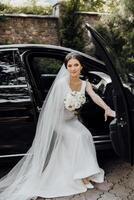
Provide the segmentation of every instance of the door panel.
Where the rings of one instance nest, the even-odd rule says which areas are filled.
[[[0,50],[0,139],[0,155],[22,154],[26,152],[30,146],[35,132],[35,126],[34,119],[33,106],[26,78],[26,72],[21,63],[19,54],[17,49],[12,50]]]
[[[110,76],[112,80],[113,90],[113,98],[114,106],[116,113],[116,120],[114,120],[111,124],[110,129],[110,133],[114,149],[121,158],[133,164],[134,157],[133,152],[133,134],[134,129],[132,125],[132,110],[133,110],[129,103],[130,99],[128,99],[128,95],[126,95],[126,89],[129,94],[131,93],[125,88],[121,80],[120,73],[116,70],[119,69],[121,73],[122,74],[123,74],[122,69],[117,58],[113,53],[111,49],[106,43],[103,38],[99,35],[99,33],[94,30],[89,24],[86,24],[86,29],[87,27],[88,34],[90,37],[90,41],[92,41],[94,50],[92,51],[95,57],[96,57],[102,60],[105,64]]]

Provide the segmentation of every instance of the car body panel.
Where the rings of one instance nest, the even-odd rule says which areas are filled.
[[[0,144],[0,155],[7,155],[20,154],[26,152],[30,146],[31,143],[29,139],[34,136],[35,128],[34,118],[33,107],[27,83],[25,79],[25,73],[22,67],[18,53],[18,49],[14,48],[15,49],[8,49],[4,50],[0,49],[0,139],[1,137]]]

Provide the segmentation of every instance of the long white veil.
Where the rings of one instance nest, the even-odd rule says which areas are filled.
[[[63,63],[63,65],[58,73],[56,78],[51,87],[43,104],[39,117],[36,130],[36,134],[31,147],[28,151],[26,155],[17,163],[9,173],[0,179],[0,200],[27,200],[36,199],[37,197],[33,195],[33,192],[38,185],[40,178],[45,171],[46,166],[49,162],[51,155],[55,153],[55,149],[60,143],[62,135],[60,135],[60,126],[62,125],[62,121],[64,117],[64,108],[63,101],[66,90],[69,74],[67,70]]]

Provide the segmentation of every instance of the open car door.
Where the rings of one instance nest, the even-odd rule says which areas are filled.
[[[133,138],[134,130],[133,123],[134,117],[134,96],[131,90],[131,86],[127,87],[123,83],[121,76],[120,78],[120,73],[116,70],[120,68],[120,72],[123,73],[123,71],[118,61],[117,56],[115,56],[112,50],[98,32],[94,29],[88,24],[86,24],[86,28],[88,32],[88,36],[90,37],[90,42],[92,42],[94,47],[94,56],[102,60],[105,64],[108,72],[112,80],[113,92],[114,90],[113,96],[113,100],[116,113],[116,117],[110,124],[110,135],[112,142],[113,147],[116,153],[124,160],[132,164],[133,166],[134,158],[134,153],[133,155],[134,147],[134,136]]]

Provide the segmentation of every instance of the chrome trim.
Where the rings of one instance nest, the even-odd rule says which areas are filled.
[[[94,141],[95,144],[97,144],[100,143],[98,144],[103,143],[111,143],[113,141],[111,140],[103,140],[99,141]]]
[[[27,84],[22,84],[24,85],[0,85],[0,88],[3,88],[1,89],[6,88],[27,88]]]
[[[2,48],[4,49],[0,48],[0,51],[18,51],[18,48],[17,47],[15,48],[16,47],[12,48],[9,47],[9,48]],[[1,45],[0,45],[1,47],[3,46]],[[8,47],[8,45],[6,46]]]
[[[1,158],[14,157],[25,156],[26,155],[30,155],[28,154],[12,154],[10,155],[0,155],[0,159]]]
[[[98,136],[93,136],[93,138],[109,138],[109,135],[99,135],[101,136],[96,135]]]

